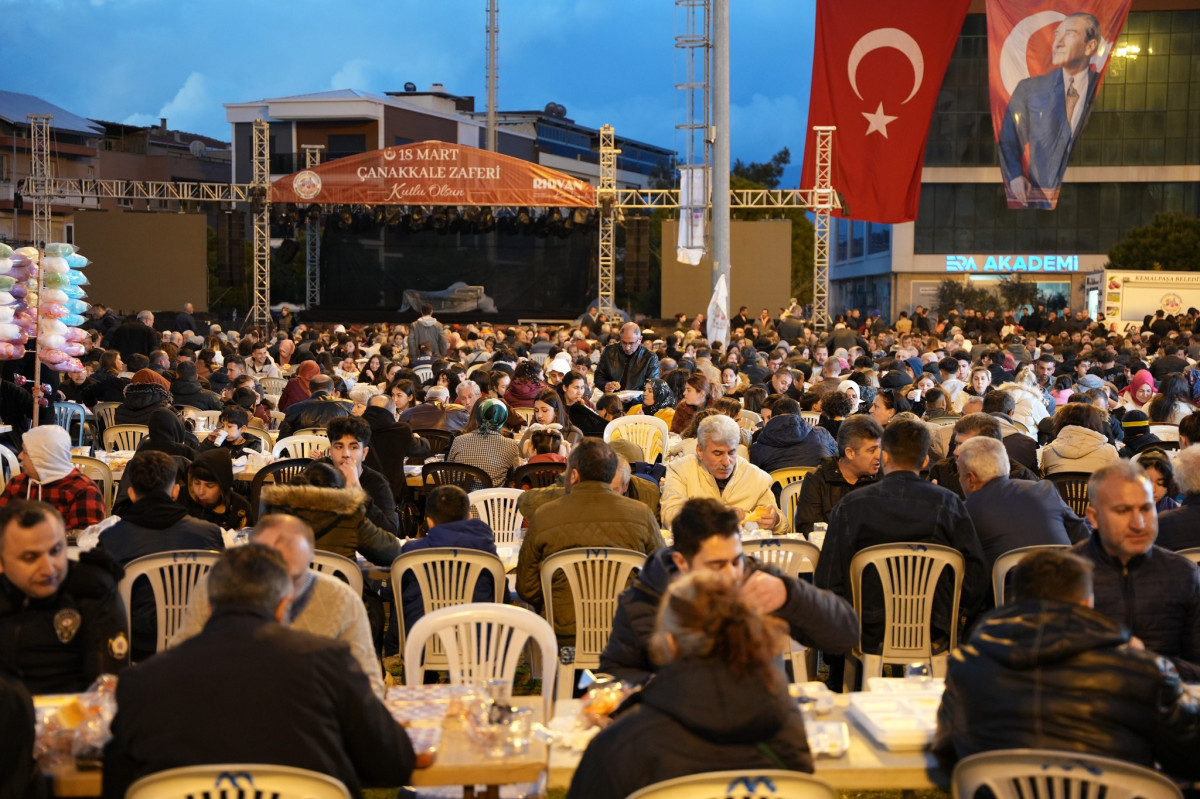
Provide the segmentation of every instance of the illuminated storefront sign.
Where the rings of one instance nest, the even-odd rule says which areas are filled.
[[[1029,272],[1052,273],[1079,272],[1079,255],[1050,255],[945,255],[945,272]]]

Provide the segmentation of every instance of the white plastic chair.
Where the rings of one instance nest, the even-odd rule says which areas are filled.
[[[197,410],[188,414],[189,416],[198,420],[203,420],[202,431],[212,431],[217,429],[222,411],[214,410]]]
[[[422,548],[403,553],[392,562],[390,572],[401,634],[409,624],[405,621],[402,595],[404,574],[411,572],[415,578],[421,594],[425,615],[444,608],[472,603],[476,586],[483,573],[491,573],[495,587],[494,602],[502,604],[506,585],[504,564],[497,555],[477,550],[461,548]],[[444,670],[450,667],[445,652],[435,639],[425,653],[424,661],[405,659],[405,673],[419,672],[423,676],[425,670]]]
[[[19,459],[17,455],[11,450],[4,446],[0,446],[0,466],[3,470],[3,475],[5,483],[21,470]]]
[[[87,411],[85,406],[75,402],[59,401],[54,404],[54,409],[56,424],[66,430],[70,435],[72,423],[78,423],[75,446],[82,446]]]
[[[785,485],[781,491],[779,503],[781,513],[783,513],[788,524],[788,530],[794,530],[795,521],[797,508],[803,484],[803,479],[791,482]]]
[[[775,566],[785,574],[799,578],[815,573],[821,550],[814,544],[804,540],[776,537],[762,539],[742,540],[743,554],[757,558],[762,563]],[[816,679],[816,660],[808,656],[808,648],[790,638],[785,641],[783,655],[791,661],[793,678],[799,683],[804,675],[809,679]],[[801,485],[794,482],[788,488]]]
[[[93,413],[95,418],[100,421],[103,427],[111,426],[116,424],[115,417],[115,411],[121,403],[115,402],[98,402],[93,407]]]
[[[971,799],[980,788],[986,787],[996,799],[1061,799],[1065,797],[1094,797],[1102,795],[1107,799],[1165,799],[1183,797],[1180,789],[1168,778],[1152,770],[1119,760],[1092,755],[1045,749],[1013,749],[985,752],[966,757],[957,764],[952,775],[952,794],[955,799]]]
[[[540,366],[544,366],[549,358],[549,353],[532,353],[528,356],[530,360],[536,363]]]
[[[126,799],[204,799],[211,796],[246,797],[260,796],[275,799],[351,799],[345,784],[335,778],[321,773],[293,767],[263,764],[230,763],[176,768],[155,773],[134,781],[125,794]]]
[[[564,664],[559,660],[558,690],[561,698],[570,698],[573,692],[575,668],[599,669],[600,655],[608,643],[619,596],[626,588],[633,570],[644,565],[646,557],[643,553],[621,548],[591,548],[583,547],[562,550],[546,558],[541,565],[540,575],[547,620],[555,628],[554,607],[555,593],[554,578],[558,572],[562,573],[573,601],[575,621],[574,663]]]
[[[285,413],[275,410],[268,411],[271,420],[270,429],[277,431],[286,417]]]
[[[483,522],[489,525],[494,534],[494,539],[497,544],[516,544],[523,538],[523,526],[524,518],[517,508],[517,501],[525,493],[521,490],[514,488],[490,488],[473,491],[469,495],[470,505]]]
[[[653,463],[659,455],[665,458],[669,431],[666,421],[654,416],[636,415],[620,417],[609,422],[603,431],[603,439],[606,443],[616,439],[627,440],[641,447],[645,461]]]
[[[756,412],[742,409],[738,415],[738,421],[740,426],[744,429],[752,430],[762,423],[762,416]]]
[[[323,436],[311,435],[292,435],[279,440],[272,449],[272,455],[273,459],[288,458],[309,458],[312,451],[320,449],[328,449],[330,445],[329,439]]]
[[[102,439],[105,451],[110,452],[116,450],[129,451],[136,450],[139,442],[149,434],[149,426],[134,424],[120,424],[107,427],[103,430]]]
[[[864,683],[867,677],[881,677],[884,663],[908,663],[919,660],[930,661],[934,676],[945,677],[949,652],[957,646],[957,620],[965,565],[962,554],[953,548],[934,544],[901,543],[872,546],[862,549],[851,560],[850,573],[854,610],[859,615],[860,640],[847,659],[845,679],[846,690],[853,690],[856,681],[852,661],[861,661]],[[862,574],[868,566],[874,566],[883,588],[885,617],[882,654],[863,653],[862,648]],[[952,568],[954,579],[948,649],[941,654],[933,655],[931,630],[935,591],[940,577],[945,568]]]
[[[261,452],[268,453],[273,449],[273,440],[268,433],[258,428],[247,425],[243,429],[243,435],[259,439],[262,443],[261,448]]]
[[[118,584],[118,589],[126,611],[127,623],[132,630],[132,610],[131,601],[134,582],[141,576],[147,577],[153,590],[157,614],[157,636],[156,651],[163,651],[183,620],[191,592],[200,579],[204,578],[220,556],[219,552],[207,550],[179,550],[148,555],[134,559],[125,566],[125,574]]]
[[[517,606],[487,603],[470,603],[429,612],[416,622],[406,640],[404,650],[405,678],[408,685],[423,685],[423,669],[416,667],[429,639],[436,639],[447,660],[450,684],[469,685],[492,679],[512,680],[526,643],[532,639],[538,650],[543,667],[542,688],[546,719],[552,718],[555,693],[553,685],[557,648],[555,635],[549,623],[533,612]]]
[[[1177,424],[1161,423],[1151,423],[1148,429],[1149,433],[1156,436],[1163,441],[1179,442],[1179,428]]]
[[[259,384],[261,385],[265,394],[276,396],[281,395],[287,383],[286,379],[281,377],[277,378],[271,377],[263,377],[258,379]]]
[[[356,561],[336,553],[316,549],[313,554],[313,558],[310,568],[320,572],[343,578],[344,580],[357,595],[362,596],[364,583],[362,572]]]
[[[840,795],[832,786],[817,777],[793,771],[763,769],[723,771],[694,774],[658,782],[630,794],[629,799],[835,799]]]
[[[1176,553],[1183,556],[1200,566],[1200,547],[1194,547],[1180,550]]]
[[[819,424],[821,416],[820,412],[812,411],[801,411],[801,418],[805,421],[814,426]]]
[[[1026,556],[1036,551],[1056,549],[1068,549],[1069,545],[1036,545],[1013,549],[1006,552],[997,558],[993,566],[992,575],[992,581],[995,607],[1001,607],[1005,602],[1005,583],[1008,573]]]
[[[422,384],[427,383],[432,380],[433,376],[432,366],[427,364],[413,366],[412,370],[418,377],[421,380]]]
[[[111,468],[106,462],[89,456],[73,455],[71,459],[76,468],[85,476],[93,480],[99,487],[104,501],[106,516],[111,514],[111,509],[115,498],[116,482],[113,476]]]

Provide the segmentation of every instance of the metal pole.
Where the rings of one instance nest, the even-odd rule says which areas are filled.
[[[306,232],[306,308],[311,308],[320,304],[320,220],[306,212],[305,228]],[[321,152],[325,149],[324,145],[307,145],[302,145],[305,152],[306,169],[311,169],[320,164]]]
[[[487,97],[486,120],[487,131],[486,136],[487,150],[491,152],[497,152],[497,120],[496,116],[497,106],[498,76],[498,0],[487,0],[487,54],[486,85]]]
[[[712,219],[712,285],[714,289],[720,277],[724,275],[732,303],[733,292],[730,274],[730,161],[731,155],[730,132],[730,64],[729,41],[729,0],[713,0],[712,8],[713,62],[712,81],[713,143],[711,213]]]

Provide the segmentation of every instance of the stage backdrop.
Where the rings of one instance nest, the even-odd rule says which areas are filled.
[[[133,313],[142,310],[178,310],[187,302],[193,302],[196,311],[207,311],[207,218],[205,214],[78,211],[74,215],[75,241],[81,252],[93,262],[84,271],[90,282],[86,289],[89,303],[100,302],[120,312]]]
[[[731,316],[736,314],[740,306],[747,305],[755,318],[764,306],[775,318],[780,307],[787,307],[790,296],[792,230],[789,220],[733,221],[731,225],[731,286],[728,308]],[[697,266],[680,263],[670,256],[670,248],[663,248],[668,254],[663,260],[661,317],[668,318],[681,311],[690,317],[699,312],[707,312],[712,293],[712,262],[707,254]],[[662,242],[677,241],[677,220],[667,220],[663,222]]]

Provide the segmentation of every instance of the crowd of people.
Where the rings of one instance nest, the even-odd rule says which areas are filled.
[[[198,329],[191,307],[163,326],[148,311],[124,321],[97,305],[82,372],[51,386],[51,402],[116,402],[115,421],[148,425],[110,509],[70,460],[73,434],[52,421],[28,430],[33,388],[12,365],[0,391],[0,416],[13,427],[21,468],[0,493],[0,670],[5,694],[79,692],[101,673],[120,672],[119,709],[105,763],[105,794],[116,797],[137,776],[177,765],[246,759],[320,767],[352,787],[403,783],[413,764],[405,734],[380,713],[383,682],[378,658],[425,610],[415,579],[382,596],[369,584],[361,597],[307,567],[318,549],[388,565],[401,553],[435,545],[496,551],[494,536],[456,485],[412,497],[403,468],[434,456],[474,467],[494,486],[510,485],[519,466],[550,463],[562,470],[557,484],[523,492],[519,508],[527,521],[510,600],[552,615],[560,646],[574,643],[575,620],[564,582],[543,595],[540,565],[557,552],[576,547],[621,547],[647,558],[621,599],[600,668],[644,690],[585,753],[570,795],[618,797],[655,780],[746,762],[811,771],[813,763],[776,659],[781,633],[823,654],[833,690],[859,687],[843,666],[852,649],[878,653],[886,629],[881,585],[867,579],[855,613],[849,567],[856,552],[881,543],[938,543],[960,552],[965,565],[957,616],[943,591],[933,611],[934,651],[945,651],[954,632],[962,645],[951,661],[935,750],[943,765],[987,748],[1047,747],[1104,754],[1195,779],[1200,707],[1180,682],[1200,682],[1200,570],[1178,551],[1200,546],[1200,312],[1148,317],[1142,328],[1117,331],[1083,311],[901,312],[894,324],[850,310],[821,334],[792,307],[776,315],[741,308],[730,321],[730,343],[707,339],[702,316],[655,326],[607,318],[595,309],[563,325],[441,324],[427,305],[413,324],[308,325],[289,312],[276,333]],[[155,653],[152,596],[134,591],[131,631],[115,590],[123,565],[149,552],[225,548],[221,530],[249,528],[252,544],[227,551],[167,650]],[[227,740],[204,727],[162,735],[172,718],[217,708],[224,721],[248,716],[247,690],[303,729],[322,716],[371,733],[314,738],[326,755],[307,762],[249,726]],[[260,696],[249,670],[220,681],[245,688],[155,699],[167,681],[196,682],[253,639],[248,668],[266,674],[299,657],[315,658],[329,682],[303,714],[283,694]],[[292,481],[265,487],[255,508],[231,464],[262,445],[247,429],[324,430],[330,443]],[[744,557],[740,534],[754,528],[773,535],[825,533],[812,583]],[[660,418],[671,433],[658,453],[603,433],[625,416]],[[1007,605],[992,607],[991,568],[1004,553],[1027,546],[1048,547],[1015,568]],[[1055,486],[1064,476],[1087,482],[1087,512],[1074,512]],[[96,548],[67,562],[67,536],[103,525]],[[807,469],[795,503],[782,503],[778,469]],[[183,407],[220,412],[220,429],[196,435]],[[493,601],[498,587],[481,582],[474,598]]]

